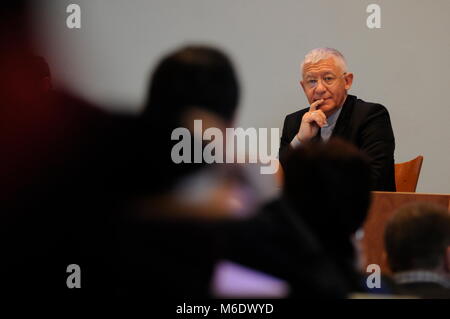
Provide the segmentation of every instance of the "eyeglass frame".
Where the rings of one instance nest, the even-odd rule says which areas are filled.
[[[312,89],[317,87],[318,85],[318,79],[321,79],[323,84],[328,87],[330,87],[334,84],[335,84],[337,79],[342,77],[348,74],[349,73],[345,72],[339,76],[336,76],[332,83],[331,84],[327,84],[325,80],[321,77],[313,78],[317,80],[317,82],[314,86],[310,86],[307,81],[306,78],[304,81],[305,85],[308,89]],[[329,72],[328,74],[324,76],[326,76],[330,74]]]

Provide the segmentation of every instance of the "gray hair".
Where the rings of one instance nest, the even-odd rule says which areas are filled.
[[[302,75],[304,70],[304,65],[308,63],[316,63],[323,59],[327,59],[331,57],[334,58],[337,65],[340,66],[343,72],[347,72],[347,64],[345,59],[343,55],[337,50],[333,48],[316,48],[307,53],[301,65]]]

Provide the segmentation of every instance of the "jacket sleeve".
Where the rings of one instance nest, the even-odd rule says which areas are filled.
[[[280,163],[283,165],[284,164],[284,160],[290,148],[290,145],[292,138],[290,138],[292,134],[292,129],[291,129],[289,124],[290,120],[289,119],[289,115],[287,115],[284,121],[282,133],[280,141],[279,156]]]

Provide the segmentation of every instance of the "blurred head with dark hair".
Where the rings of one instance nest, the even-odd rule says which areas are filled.
[[[385,232],[385,245],[389,264],[392,271],[397,272],[419,270],[442,271],[450,275],[450,214],[445,208],[429,203],[413,203],[400,208],[388,223]]]
[[[227,56],[217,49],[205,46],[186,46],[171,53],[162,59],[153,73],[145,113],[151,116],[156,116],[165,120],[177,120],[185,111],[194,106],[215,114],[222,119],[228,122],[232,120],[237,106],[239,94],[238,82],[231,62]]]
[[[153,176],[161,174],[156,188],[152,191],[163,192],[169,190],[179,179],[203,166],[203,163],[183,163],[175,164],[171,157],[171,149],[179,141],[173,141],[171,137],[173,130],[179,127],[186,127],[191,133],[192,142],[194,138],[193,130],[194,120],[203,120],[203,131],[208,127],[215,127],[223,129],[232,122],[237,107],[239,95],[239,84],[231,61],[224,53],[215,48],[204,46],[186,46],[172,52],[165,56],[158,64],[152,75],[149,91],[149,96],[145,106],[143,119],[147,127],[146,132],[142,134],[148,142],[152,149],[158,149],[158,155],[151,154],[147,167],[152,170]]]
[[[285,183],[283,195],[292,205],[305,222],[318,237],[325,249],[338,259],[349,261],[353,261],[354,255],[351,237],[362,225],[366,217],[370,201],[370,175],[368,163],[364,156],[353,146],[339,139],[333,139],[326,143],[315,143],[307,144],[292,151],[287,158],[285,166]]]

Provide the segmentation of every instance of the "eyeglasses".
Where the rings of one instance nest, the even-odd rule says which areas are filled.
[[[346,73],[344,73],[340,76],[336,76],[333,74],[327,74],[322,77],[322,83],[327,86],[331,86],[335,83],[337,79],[346,75]],[[317,87],[319,80],[318,78],[312,77],[306,77],[305,84],[308,87],[306,88],[312,89]]]

